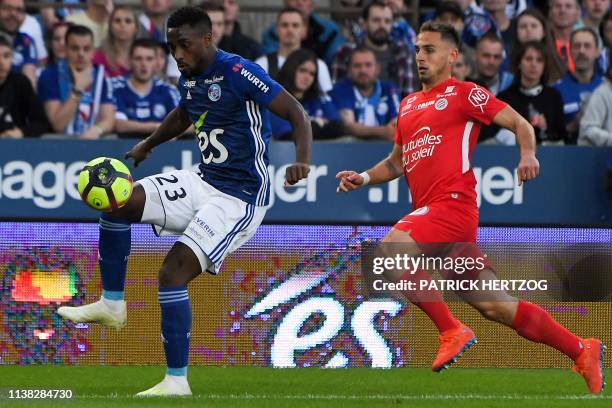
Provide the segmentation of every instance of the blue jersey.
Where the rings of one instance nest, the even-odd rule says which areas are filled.
[[[32,38],[28,34],[19,32],[15,36],[13,43],[13,58],[12,71],[19,72],[24,64],[37,64],[37,56],[35,44]]]
[[[255,205],[264,206],[269,204],[268,145],[270,134],[267,106],[282,88],[258,65],[237,55],[218,50],[214,60],[203,73],[187,78],[181,76],[179,80],[179,91],[181,95],[180,107],[185,110],[195,127],[202,158],[200,167],[202,179],[220,191]]]
[[[116,106],[116,119],[121,120],[131,120],[141,122],[153,121],[154,122],[161,122],[171,110],[173,110],[178,104],[180,97],[178,90],[174,87],[158,79],[153,79],[151,88],[147,94],[142,95],[133,90],[128,81],[128,77],[118,77],[113,80],[113,94],[115,98]]]
[[[363,97],[353,85],[350,79],[345,79],[336,83],[330,94],[338,110],[347,109],[354,111],[355,122],[368,126],[382,126],[387,124],[397,116],[399,105],[399,97],[392,82],[377,80],[374,91],[369,97]]]
[[[64,132],[68,134],[81,134],[94,124],[98,118],[101,105],[106,104],[114,104],[111,81],[106,75],[103,67],[99,65],[94,65],[92,73],[93,77],[93,81],[89,88],[85,89],[80,98],[77,110],[74,116],[68,124]],[[38,80],[37,89],[39,99],[43,104],[50,101],[54,101],[65,102],[70,97],[73,80],[70,69],[65,60],[60,60],[43,70]]]
[[[590,95],[603,81],[603,77],[599,74],[595,73],[590,83],[586,84],[582,84],[578,83],[574,76],[567,72],[562,78],[553,85],[560,93],[562,97],[565,120],[566,124],[572,121],[581,108],[583,103]]]

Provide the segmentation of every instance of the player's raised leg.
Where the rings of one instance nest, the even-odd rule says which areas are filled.
[[[161,382],[149,389],[137,394],[137,396],[181,396],[192,395],[187,379],[187,372],[189,348],[189,342],[192,320],[192,315],[187,288],[187,284],[202,272],[200,261],[191,248],[181,242],[177,242],[167,255],[159,272],[159,285],[158,298],[161,310],[161,333],[167,365],[166,375]],[[210,265],[208,258],[204,255],[205,262]]]
[[[124,292],[127,262],[131,245],[131,223],[140,222],[145,204],[145,192],[141,185],[136,183],[132,194],[126,205],[110,213],[102,213],[99,220],[99,265],[103,289],[100,300],[91,304],[75,307],[64,306],[59,308],[57,312],[60,316],[77,323],[97,323],[118,329],[124,327],[127,321],[127,308],[124,298]]]
[[[403,295],[412,303],[426,313],[436,326],[440,334],[440,347],[431,369],[438,372],[446,368],[460,357],[462,353],[477,342],[473,331],[455,318],[450,311],[438,290],[406,290]],[[383,240],[380,248],[381,253],[376,256],[395,257],[397,248],[401,248],[402,252],[410,256],[415,256],[423,252],[408,232],[393,228]],[[420,282],[431,279],[428,273],[420,268],[415,271],[387,271],[384,276],[392,282],[405,281]],[[392,246],[384,245],[392,243],[400,246]]]
[[[605,385],[603,373],[603,354],[605,347],[599,339],[582,339],[557,322],[549,313],[539,306],[529,302],[515,298],[502,291],[481,291],[475,294],[475,292],[460,294],[468,303],[474,307],[487,319],[501,323],[515,330],[520,336],[537,343],[542,343],[554,348],[565,354],[575,362],[574,369],[583,376],[591,393],[600,393]],[[480,272],[479,279],[489,281],[497,279],[494,273],[487,268]]]

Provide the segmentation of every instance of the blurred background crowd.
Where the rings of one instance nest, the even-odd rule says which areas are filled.
[[[211,18],[214,44],[219,48],[255,61],[302,103],[311,118],[315,140],[393,140],[398,104],[404,96],[420,89],[414,46],[420,23],[431,20],[452,24],[462,38],[461,54],[453,69],[454,77],[484,86],[530,121],[535,128],[538,144],[612,146],[612,65],[609,58],[612,45],[612,17],[608,0],[455,0],[417,2],[410,0],[273,0],[255,1],[222,0],[202,2],[171,0],[80,0],[55,1],[0,0],[0,138],[45,137],[96,139],[103,137],[147,137],[178,103],[177,81],[180,74],[165,42],[165,21],[173,10],[187,3],[205,8]],[[514,135],[494,126],[483,127],[479,143],[514,145]],[[292,137],[289,123],[271,114],[272,140],[287,140]]]

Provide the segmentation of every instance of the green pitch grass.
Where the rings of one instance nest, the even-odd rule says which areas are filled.
[[[551,407],[612,407],[612,394],[604,392],[600,397],[587,394],[583,379],[569,370],[547,369],[471,369],[453,368],[440,374],[424,369],[409,368],[384,370],[374,369],[296,369],[189,367],[189,378],[194,396],[190,398],[135,398],[132,394],[150,387],[162,378],[165,368],[150,366],[0,366],[1,407],[105,407],[263,407],[379,407],[384,406],[407,407]],[[8,388],[33,389],[72,389],[75,396],[70,400],[54,401],[44,400],[14,401],[6,398]],[[608,379],[612,376],[612,370],[607,370]]]

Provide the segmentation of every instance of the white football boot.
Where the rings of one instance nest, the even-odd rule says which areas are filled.
[[[166,374],[165,378],[159,383],[151,388],[136,394],[137,397],[153,397],[160,396],[158,397],[185,396],[191,396],[192,393],[188,382],[186,376],[174,376]]]
[[[94,303],[82,306],[75,307],[63,306],[58,309],[57,313],[64,318],[76,323],[95,323],[114,328],[118,330],[124,327],[127,322],[127,307],[125,301],[112,301],[116,306],[112,308],[102,299]]]

